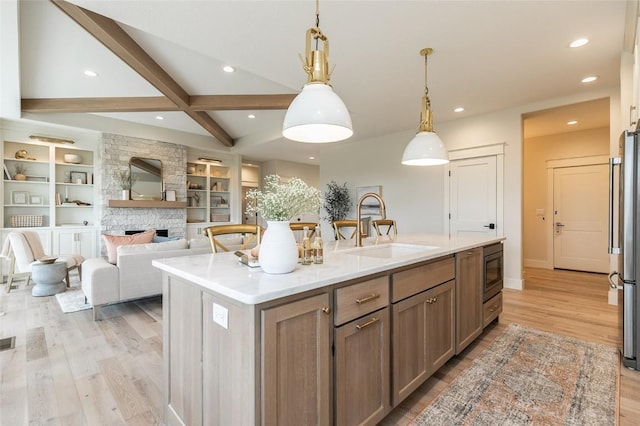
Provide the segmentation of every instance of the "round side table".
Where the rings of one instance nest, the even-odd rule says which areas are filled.
[[[32,290],[32,296],[48,296],[63,292],[66,290],[66,285],[63,280],[66,276],[67,265],[66,262],[58,261],[48,264],[35,262],[32,266],[31,277],[35,284]]]

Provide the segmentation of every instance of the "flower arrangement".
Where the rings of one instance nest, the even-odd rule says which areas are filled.
[[[296,177],[290,179],[284,183],[279,175],[269,175],[265,177],[265,192],[254,189],[249,191],[246,196],[247,200],[247,206],[246,213],[251,215],[257,213],[264,219],[268,221],[288,221],[293,217],[305,213],[318,213],[321,203],[321,195],[319,190],[309,186],[302,180]]]
[[[134,174],[132,175],[129,168],[117,171],[114,174],[115,179],[119,184],[122,190],[130,190],[132,186],[137,180],[137,175]]]

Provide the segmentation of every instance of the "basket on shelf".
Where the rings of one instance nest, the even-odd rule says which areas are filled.
[[[44,215],[13,215],[9,217],[10,221],[10,227],[39,227],[43,225],[43,221]]]
[[[228,222],[230,219],[230,215],[228,214],[221,214],[211,213],[211,221],[214,222]]]

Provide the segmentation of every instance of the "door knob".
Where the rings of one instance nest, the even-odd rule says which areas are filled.
[[[491,229],[495,229],[495,224],[493,223],[488,224],[490,225],[484,225],[483,227]]]
[[[558,227],[564,227],[565,225],[560,222],[556,222],[555,226]]]

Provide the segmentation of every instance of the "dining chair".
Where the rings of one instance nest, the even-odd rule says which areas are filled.
[[[239,250],[244,250],[250,247],[255,240],[255,245],[259,245],[262,232],[263,232],[262,228],[258,225],[244,224],[229,224],[227,225],[214,225],[203,229],[203,233],[209,238],[213,252],[216,253],[220,251],[227,252],[232,250],[227,246],[231,243],[236,244],[239,242],[240,246]],[[232,234],[240,235],[240,240],[221,240],[216,237],[223,235],[234,235]]]
[[[47,257],[37,232],[33,231],[13,231],[8,234],[2,249],[1,256],[9,259],[9,269],[7,275],[7,292],[10,292],[13,282],[17,279],[26,278],[29,286],[33,264],[37,263],[40,258]],[[69,272],[75,269],[78,269],[78,274],[81,280],[81,267],[84,257],[78,254],[68,254],[64,255],[52,255],[59,261],[64,261],[67,265],[66,275],[65,278],[67,287],[70,287],[70,283]]]
[[[391,237],[390,233],[393,231],[393,237],[397,236],[397,230],[396,221],[391,219],[377,219],[372,221],[373,227],[378,237],[383,236],[383,232],[386,228],[386,232],[384,232],[384,235]]]
[[[338,220],[333,222],[334,231],[337,239],[347,239],[345,236],[348,232],[350,227],[354,229],[350,233],[348,239],[353,239],[356,235],[356,231],[357,219],[346,219],[344,220]],[[370,218],[366,217],[361,219],[362,224],[362,235],[366,238],[369,234],[369,224]]]
[[[318,223],[312,222],[291,222],[290,225],[290,229],[295,232],[300,231],[300,232],[304,230],[304,227],[308,227],[309,231],[308,235],[310,240],[313,240],[313,237],[315,234],[316,227],[319,226]],[[296,237],[296,241],[298,242],[302,241],[302,234],[298,234]]]

